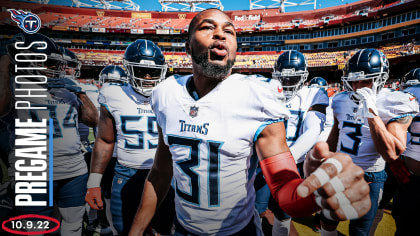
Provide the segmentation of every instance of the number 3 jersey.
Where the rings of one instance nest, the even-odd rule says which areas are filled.
[[[408,130],[409,132],[408,144],[405,153],[404,151],[404,155],[408,156],[418,161],[420,161],[420,113],[414,117],[414,118]],[[420,85],[416,85],[412,86],[408,88],[404,90],[413,94],[418,98],[420,97]]]
[[[175,202],[178,221],[190,232],[199,235],[230,235],[244,228],[250,221],[254,213],[255,194],[253,185],[258,158],[251,158],[254,144],[259,134],[268,124],[281,121],[288,118],[289,113],[282,103],[283,94],[278,92],[278,87],[272,89],[244,75],[234,74],[218,84],[214,89],[197,101],[193,99],[187,90],[186,85],[191,76],[172,76],[162,83],[153,91],[152,100],[152,105],[163,133],[165,142],[168,146],[172,155],[176,194]]]
[[[156,118],[151,108],[150,101],[150,97],[145,97],[134,90],[131,85],[125,85],[121,86],[112,84],[104,84],[100,91],[98,99],[99,103],[107,108],[109,112],[113,117],[115,121],[117,153],[119,163],[127,167],[137,169],[151,169],[153,163],[158,137],[156,122]]]
[[[337,147],[337,151],[343,152],[349,154],[352,158],[353,162],[367,172],[377,172],[383,170],[385,166],[385,162],[378,152],[372,138],[367,118],[364,118],[363,123],[356,121],[356,114],[358,110],[358,105],[350,99],[348,92],[342,92],[333,98],[332,106],[335,118],[339,121],[339,135]],[[376,103],[379,115],[385,125],[397,119],[407,116],[413,116],[418,113],[419,106],[414,96],[408,93],[384,88],[379,93],[376,98]]]

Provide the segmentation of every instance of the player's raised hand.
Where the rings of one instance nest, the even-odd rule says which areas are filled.
[[[351,158],[347,154],[341,153],[330,152],[327,143],[321,142],[316,144],[312,150],[308,154],[305,165],[305,170],[309,176],[297,187],[298,196],[305,197],[313,193],[316,195],[316,202],[322,209],[324,216],[332,220],[347,220],[359,218],[367,213],[371,206],[369,195],[369,187],[364,178],[364,171],[352,162]]]

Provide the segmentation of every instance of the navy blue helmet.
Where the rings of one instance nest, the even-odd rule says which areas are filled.
[[[273,78],[278,79],[281,83],[284,90],[286,101],[290,100],[295,96],[297,92],[303,85],[308,76],[306,57],[300,52],[295,50],[289,50],[281,54],[276,61],[273,74],[272,73]]]
[[[321,77],[315,77],[310,80],[309,85],[310,87],[314,87],[321,88],[325,90],[328,88],[328,84],[326,80]]]
[[[134,42],[128,46],[124,54],[123,63],[128,72],[130,79],[131,84],[136,91],[145,96],[150,96],[154,87],[160,82],[164,80],[166,75],[167,66],[165,63],[165,59],[163,54],[159,47],[149,40],[139,39]]]
[[[100,73],[99,77],[99,81],[102,86],[105,83],[117,83],[119,84],[128,83],[128,78],[124,70],[124,69],[119,66],[113,65],[109,65],[105,67],[104,67]]]
[[[44,67],[47,69],[39,70],[29,69],[19,70],[20,73],[35,75],[40,74],[50,77],[58,77],[64,73],[65,63],[63,57],[63,53],[59,46],[50,38],[40,33],[33,34],[19,33],[13,37],[12,41],[13,43],[8,46],[8,52],[12,64],[17,64],[21,67],[31,68],[32,67]]]
[[[65,66],[66,72],[66,73],[72,76],[72,78],[76,78],[80,76],[80,73],[81,63],[78,59],[75,53],[66,48],[62,47],[63,52],[63,56],[64,60],[66,63],[66,68]]]
[[[400,83],[400,88],[403,89],[415,85],[419,85],[420,83],[420,68],[416,68],[411,70],[402,77]]]
[[[344,86],[345,90],[349,91],[353,91],[352,84],[351,86],[352,81],[368,80],[372,80],[372,89],[377,93],[384,87],[385,83],[389,76],[389,63],[384,53],[376,49],[369,48],[367,49],[363,49],[357,52],[349,59],[344,68],[343,73],[342,81],[344,82]]]

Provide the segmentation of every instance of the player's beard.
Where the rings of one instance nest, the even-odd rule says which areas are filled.
[[[229,73],[235,62],[235,60],[229,59],[227,61],[226,65],[220,65],[209,62],[209,57],[208,52],[206,52],[195,56],[193,52],[192,59],[196,64],[197,64],[201,66],[203,75],[209,78],[212,78],[220,80],[224,80]]]

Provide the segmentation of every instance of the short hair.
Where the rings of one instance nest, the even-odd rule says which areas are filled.
[[[188,42],[189,42],[191,37],[192,31],[194,27],[198,22],[198,19],[201,14],[207,11],[212,10],[217,10],[221,12],[227,16],[228,15],[221,10],[217,8],[209,8],[207,9],[206,9],[200,12],[196,15],[194,17],[191,21],[188,28]]]

